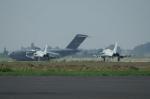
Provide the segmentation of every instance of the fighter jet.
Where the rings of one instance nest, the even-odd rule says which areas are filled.
[[[126,57],[121,55],[117,52],[117,46],[118,46],[116,42],[113,50],[112,50],[108,48],[104,49],[104,50],[95,56],[103,58],[104,63],[106,60],[106,58],[112,58],[117,57],[117,60],[120,61],[120,59]]]
[[[52,58],[56,57],[54,58],[59,57],[59,54],[52,52],[48,52],[47,49],[47,43],[45,47],[43,52],[43,50],[31,50],[26,52],[26,57],[31,58],[31,59],[41,61],[39,60],[44,59],[47,60],[45,59],[50,60],[48,59]]]

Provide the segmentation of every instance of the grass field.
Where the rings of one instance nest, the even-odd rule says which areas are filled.
[[[46,62],[0,62],[0,75],[3,76],[150,76],[150,62],[107,62],[89,61],[50,61]]]

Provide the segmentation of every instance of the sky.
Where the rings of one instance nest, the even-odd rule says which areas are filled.
[[[134,46],[148,42],[150,42],[150,0],[0,0],[0,50],[1,52],[5,46],[9,50],[13,50],[20,49],[21,46],[29,46],[33,42],[38,46],[42,48],[47,44],[53,47],[59,46],[61,48],[65,48],[72,39],[76,34],[86,34],[90,36],[83,43],[80,47],[82,49],[93,49],[104,48],[113,43],[118,42],[118,45],[124,49],[132,49]]]

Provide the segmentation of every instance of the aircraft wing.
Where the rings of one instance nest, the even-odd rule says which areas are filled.
[[[48,55],[51,59],[51,57],[53,58],[56,57],[54,58],[59,57],[60,57],[60,54],[58,53],[51,52],[47,52]]]
[[[33,59],[34,59],[34,58],[33,54],[37,51],[33,50],[29,50],[31,51],[26,51],[26,57]]]
[[[120,55],[120,59],[121,58],[131,57],[131,55]]]

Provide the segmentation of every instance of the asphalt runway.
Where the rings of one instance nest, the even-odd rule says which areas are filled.
[[[0,99],[150,99],[150,77],[2,77],[1,75],[0,80]]]

